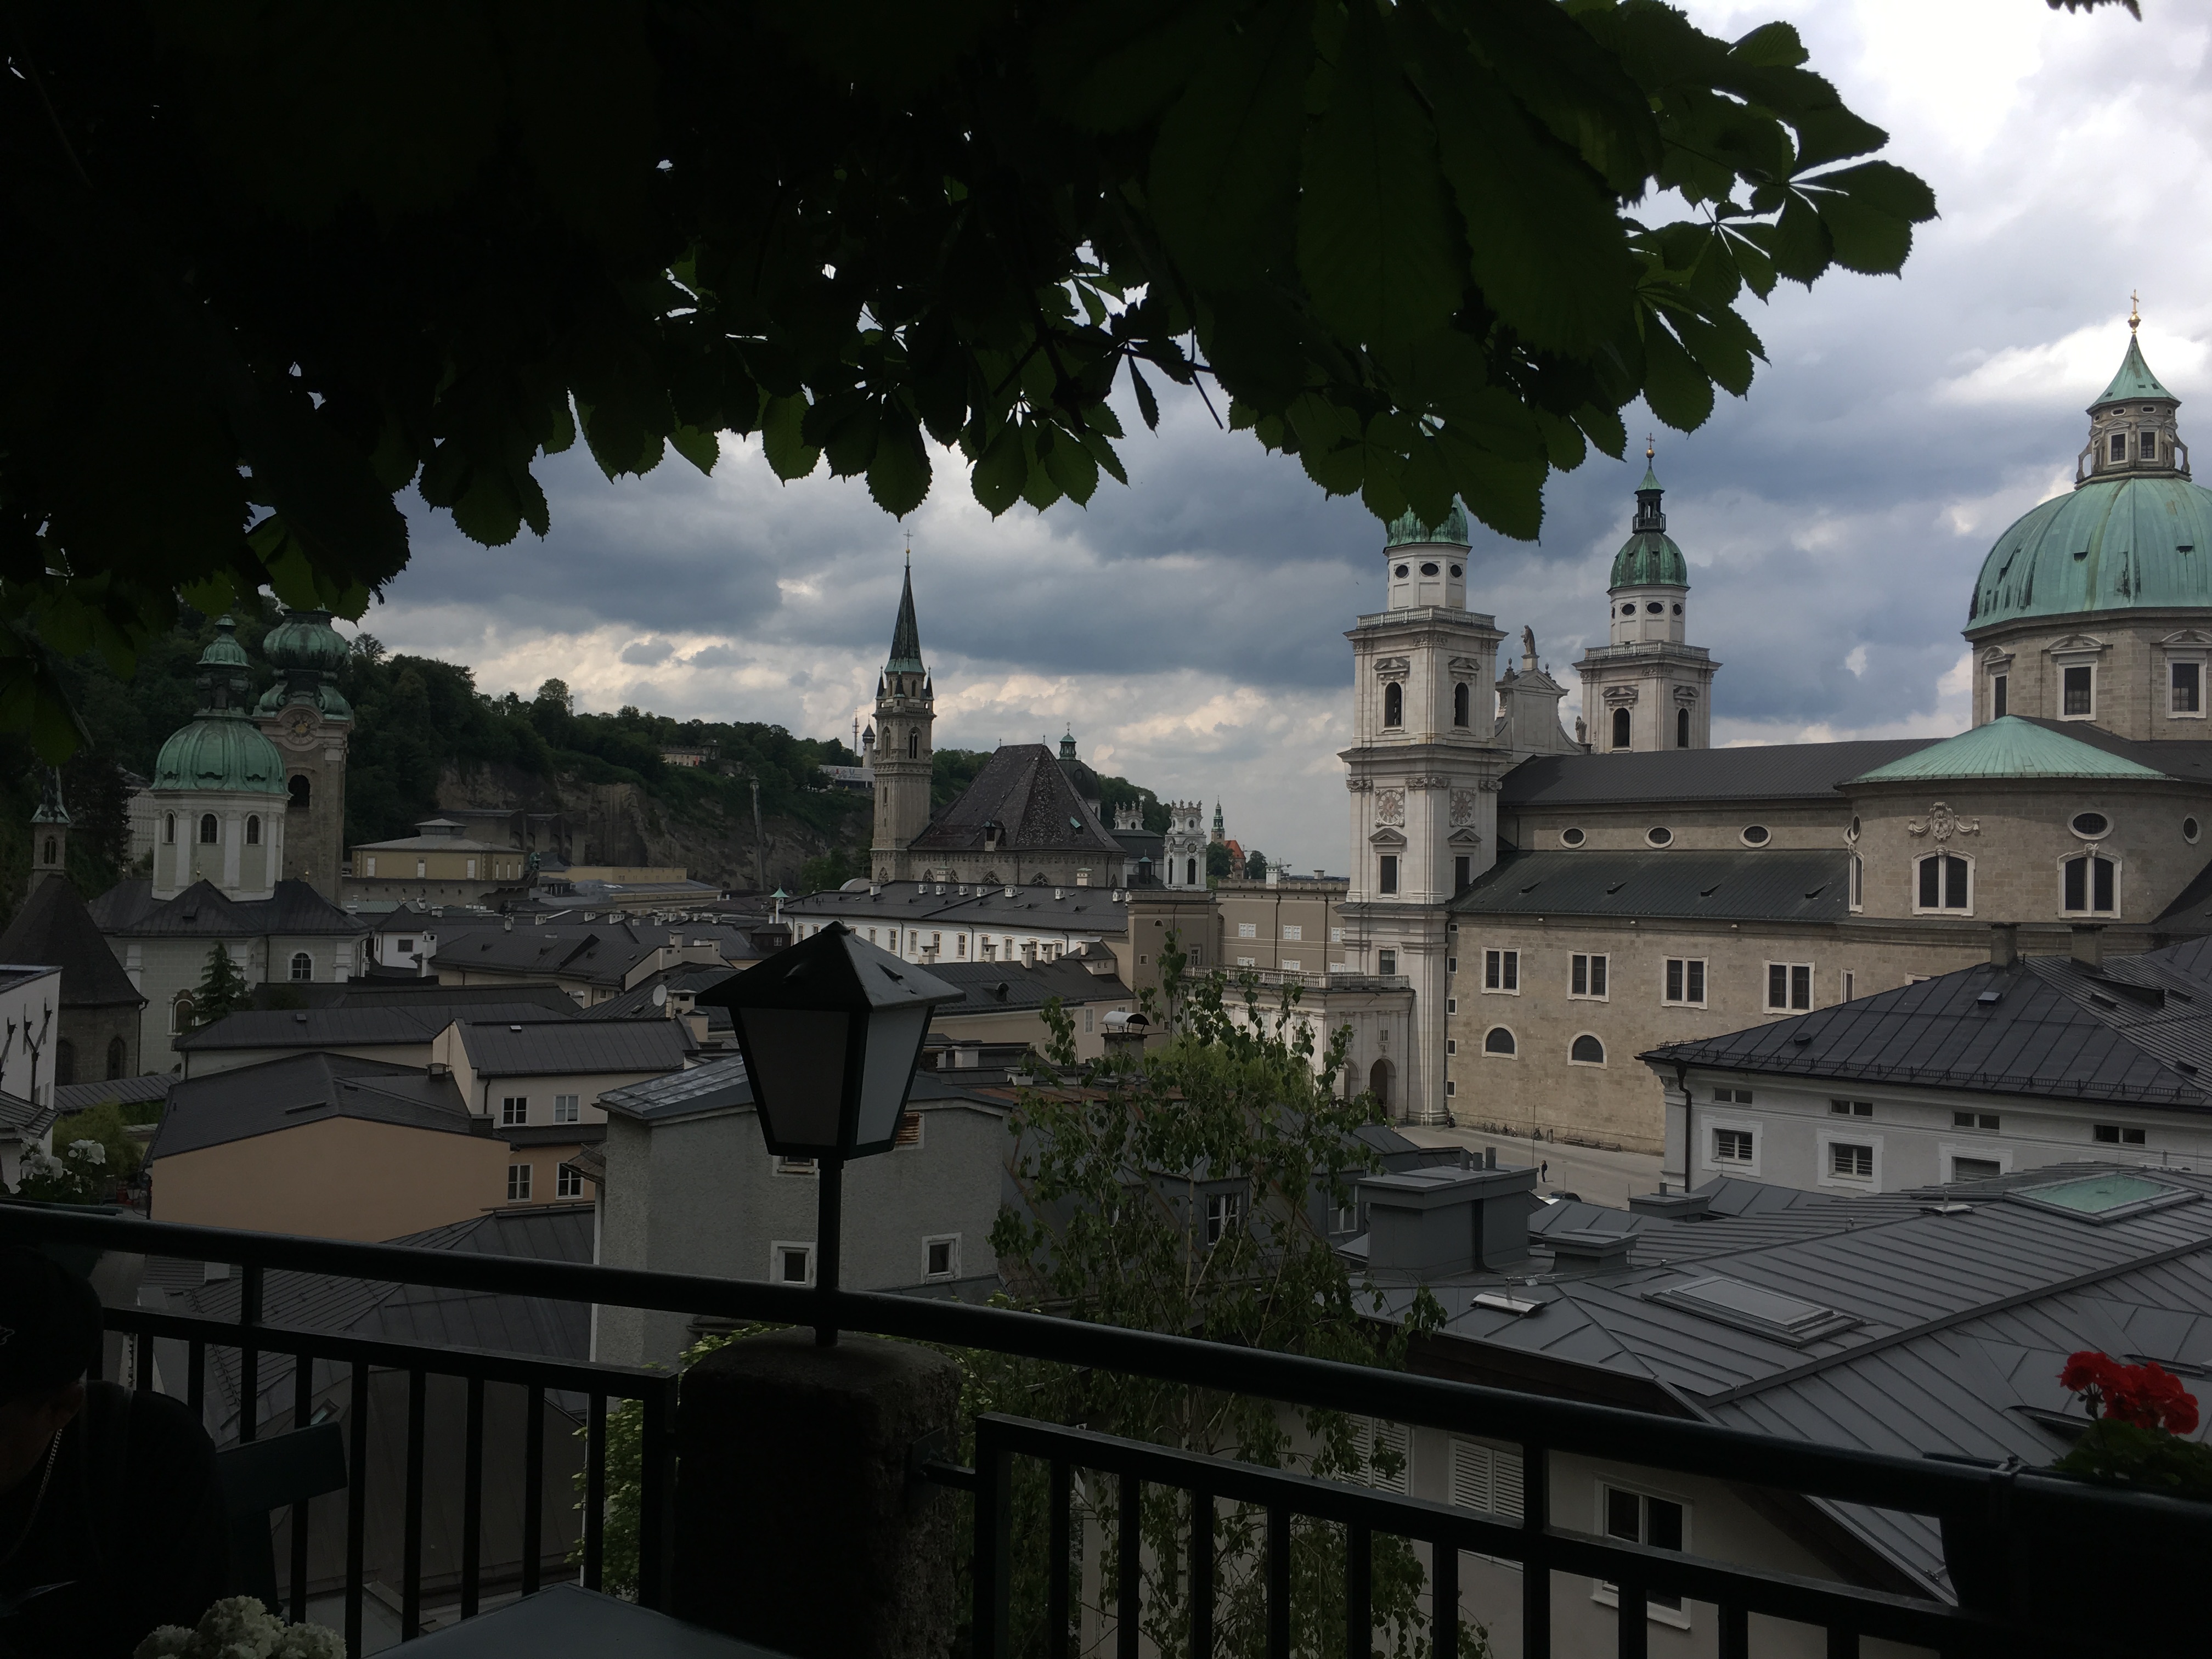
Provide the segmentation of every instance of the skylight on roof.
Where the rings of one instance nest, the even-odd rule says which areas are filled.
[[[2009,1200],[2100,1225],[2198,1199],[2200,1194],[2133,1173],[2116,1171],[2012,1190],[2004,1195]]]
[[[1646,1299],[1684,1310],[1718,1322],[1766,1336],[1792,1346],[1801,1346],[1860,1324],[1857,1316],[1778,1291],[1721,1276],[1711,1276],[1646,1293]]]

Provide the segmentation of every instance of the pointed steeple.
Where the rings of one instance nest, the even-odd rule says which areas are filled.
[[[2178,399],[2159,382],[2148,368],[2140,349],[2139,337],[2131,331],[2130,343],[2123,362],[2107,388],[2091,407],[2092,410],[2110,404],[2146,398],[2164,399],[2178,403]]]
[[[1656,446],[1651,438],[1647,438],[1646,471],[1636,491],[1638,504],[1632,525],[1633,532],[1661,533],[1665,531],[1665,518],[1661,506],[1664,489],[1656,477],[1655,466]]]
[[[924,673],[913,592],[910,559],[905,571],[902,590],[886,673]]]

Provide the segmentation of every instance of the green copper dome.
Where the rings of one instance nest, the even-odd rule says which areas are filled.
[[[1636,490],[1637,504],[1630,536],[1613,557],[1608,588],[1659,586],[1688,588],[1686,564],[1677,544],[1665,533],[1666,521],[1662,507],[1663,490],[1652,464],[1653,451],[1647,447],[1647,471]]]
[[[287,795],[286,769],[277,748],[252,724],[246,711],[251,688],[249,659],[234,638],[235,623],[228,615],[218,621],[216,637],[202,653],[196,678],[201,699],[198,718],[167,738],[156,759],[152,782],[154,790]]]
[[[1388,525],[1386,548],[1408,544],[1440,544],[1471,547],[1467,516],[1462,506],[1455,500],[1444,519],[1436,526],[1426,525],[1412,508]]]
[[[281,622],[262,639],[262,653],[276,669],[334,672],[344,663],[349,647],[331,624],[331,613],[326,611],[289,611]]]
[[[2178,399],[2158,381],[2142,355],[2136,336],[2131,331],[2128,349],[2122,364],[2106,389],[2091,407],[2093,410],[2109,404],[2146,398],[2163,399],[2178,403]]]
[[[2033,509],[2002,532],[1985,559],[1972,592],[1967,626],[1972,630],[2016,619],[2132,609],[2212,607],[2212,492],[2179,477],[2100,477]]]

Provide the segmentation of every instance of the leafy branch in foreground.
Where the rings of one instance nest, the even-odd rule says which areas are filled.
[[[0,52],[0,228],[12,256],[0,265],[0,720],[66,753],[76,729],[51,657],[99,650],[121,674],[185,599],[209,612],[267,584],[287,603],[357,614],[409,558],[405,488],[485,546],[550,528],[536,461],[582,442],[609,477],[651,471],[670,449],[709,470],[722,433],[756,434],[777,475],[860,477],[885,511],[911,512],[949,448],[990,511],[1090,499],[1103,475],[1125,478],[1118,406],[1157,426],[1164,386],[1225,394],[1227,420],[1383,516],[1443,517],[1455,496],[1504,534],[1534,536],[1548,472],[1622,449],[1631,400],[1685,428],[1747,386],[1761,349],[1741,303],[1832,269],[1895,272],[1935,204],[1924,183],[1873,155],[1887,136],[1846,109],[1786,23],[1721,41],[1656,0],[961,0],[708,5],[598,0],[177,8],[130,0],[23,0]],[[1648,224],[1632,210],[1657,199],[1686,201],[1692,217]]]

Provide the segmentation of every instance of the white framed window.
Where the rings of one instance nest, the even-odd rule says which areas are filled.
[[[1455,1079],[1446,1079],[1444,1085],[1444,1091],[1447,1097],[1455,1097]]]
[[[1378,890],[1384,895],[1395,895],[1399,890],[1399,857],[1394,854],[1382,854],[1378,860]]]
[[[313,978],[312,957],[308,952],[301,951],[291,954],[289,965],[289,977],[293,981],[312,981]]]
[[[1283,971],[1297,972],[1303,971],[1301,959],[1283,958],[1279,965]]]
[[[1329,942],[1333,944],[1340,944],[1343,942],[1344,937],[1344,929],[1340,927],[1331,927],[1329,931]]]
[[[1993,720],[2006,717],[2008,712],[2008,674],[2000,672],[1990,676],[1990,714]]]
[[[2203,659],[2168,659],[2168,715],[2174,718],[2204,719],[2203,696],[2204,664]]]
[[[1209,1247],[1215,1245],[1240,1224],[1243,1212],[1244,1196],[1240,1192],[1208,1194],[1205,1198],[1206,1242]]]
[[[1841,1000],[1845,1002],[1853,1001],[1855,995],[1855,974],[1850,970],[1843,970],[1841,975]]]
[[[1370,1417],[1354,1416],[1352,1420],[1352,1440],[1359,1456],[1362,1473],[1359,1482],[1377,1490],[1402,1494],[1410,1492],[1414,1442],[1408,1425]]]
[[[1511,950],[1488,950],[1484,952],[1484,990],[1487,993],[1517,995],[1519,992],[1519,976],[1518,951]]]
[[[1577,954],[1571,957],[1570,998],[1601,1000],[1607,1000],[1608,957],[1603,954]]]
[[[923,1267],[922,1278],[925,1282],[955,1280],[959,1275],[960,1235],[953,1234],[926,1238],[923,1242]]]
[[[1712,1129],[1711,1163],[1749,1167],[1754,1163],[1755,1132],[1749,1128],[1716,1127]]]
[[[1236,960],[1236,965],[1241,967],[1255,967],[1258,966],[1256,957],[1239,956]]]
[[[518,1163],[508,1165],[507,1175],[507,1199],[511,1202],[529,1200],[532,1194],[533,1166],[527,1163]]]
[[[1729,1088],[1717,1088],[1713,1094],[1714,1103],[1732,1103],[1747,1105],[1753,1103],[1753,1093],[1750,1089]]]
[[[1240,922],[1237,926],[1237,937],[1244,939],[1256,939],[1256,923],[1248,922]]]
[[[376,865],[377,861],[374,855],[368,855],[364,860],[365,865],[364,876],[374,878],[377,873]]]
[[[2011,1158],[2009,1150],[1983,1144],[1974,1144],[1963,1146],[1946,1144],[1939,1148],[1939,1161],[1946,1172],[1944,1179],[1955,1182],[1996,1179],[2009,1172]]]
[[[2058,716],[2063,720],[2090,720],[2094,718],[2096,664],[2067,664],[2061,668],[2061,704]]]
[[[1456,1055],[1456,1039],[1447,1037],[1445,1043],[1445,1052],[1448,1056]]]
[[[1813,963],[1767,963],[1766,967],[1766,1008],[1768,1012],[1805,1012],[1812,1008]]]
[[[2145,1128],[2105,1124],[2093,1126],[2093,1140],[2098,1144],[2141,1146],[2146,1145],[2147,1138]]]
[[[1448,1499],[1452,1506],[1482,1512],[1517,1522],[1524,1516],[1524,1463],[1521,1452],[1454,1437],[1448,1443],[1449,1472]]]
[[[1446,1011],[1448,1014],[1456,1013],[1456,998],[1446,998]]]
[[[1376,955],[1378,975],[1393,976],[1398,973],[1398,952],[1395,950],[1378,950]]]
[[[2000,1131],[2002,1117],[1997,1114],[1966,1111],[1954,1111],[1954,1127],[1960,1129],[1974,1129],[1993,1132]]]
[[[1874,1116],[1872,1102],[1842,1099],[1830,1099],[1829,1109],[1831,1115],[1870,1119]]]
[[[2069,915],[2118,915],[2120,907],[2120,861],[2100,852],[2079,854],[2060,860],[2062,913]]]
[[[477,860],[473,858],[469,858],[465,860],[465,878],[474,879],[477,875]]]
[[[1302,925],[1292,925],[1287,924],[1283,927],[1282,933],[1283,940],[1286,942],[1302,942],[1303,932]]]
[[[580,1097],[577,1094],[557,1094],[553,1097],[552,1119],[553,1123],[576,1123],[580,1121]]]
[[[416,868],[415,874],[418,878],[425,877],[427,873],[427,866],[426,860],[418,858],[416,861]]]
[[[1690,1505],[1680,1498],[1604,1481],[1598,1484],[1598,1529],[1608,1537],[1680,1553],[1689,1549]],[[1691,1620],[1680,1597],[1655,1590],[1646,1593],[1647,1619],[1687,1630]],[[1618,1607],[1617,1586],[1606,1581],[1593,1581],[1593,1599],[1607,1606]]]
[[[1880,1191],[1882,1138],[1863,1130],[1822,1130],[1818,1136],[1816,1177],[1820,1185],[1866,1191]]]
[[[1863,908],[1863,860],[1854,853],[1848,861],[1848,908],[1856,914]]]
[[[528,1102],[526,1097],[506,1097],[501,1101],[501,1123],[502,1127],[526,1126],[528,1121]]]
[[[1357,1212],[1355,1205],[1347,1204],[1336,1206],[1333,1209],[1330,1231],[1334,1234],[1349,1234],[1356,1231]]]
[[[1595,1035],[1586,1032],[1577,1035],[1571,1042],[1568,1059],[1571,1065],[1605,1066],[1606,1052],[1602,1041]]]
[[[1514,1058],[1517,1056],[1517,1042],[1514,1033],[1508,1027],[1498,1026],[1491,1029],[1484,1037],[1483,1052],[1486,1057]]]
[[[1946,914],[1971,916],[1972,910],[1973,860],[1954,853],[1937,852],[1921,856],[1914,861],[1913,908],[1915,914]]]
[[[1700,958],[1669,958],[1665,961],[1662,990],[1662,1002],[1670,1006],[1704,1007],[1706,1003],[1706,960]]]
[[[567,1199],[580,1198],[584,1195],[584,1177],[581,1172],[572,1164],[562,1162],[557,1168],[556,1197]]]
[[[771,1243],[769,1270],[770,1282],[798,1286],[811,1286],[815,1281],[815,1246],[811,1243],[780,1241]]]
[[[191,992],[179,992],[171,1002],[170,1035],[180,1035],[192,1030],[196,1022],[195,1000]]]
[[[812,1178],[818,1175],[818,1164],[816,1159],[809,1158],[793,1158],[777,1156],[771,1167],[772,1175],[778,1177]]]

